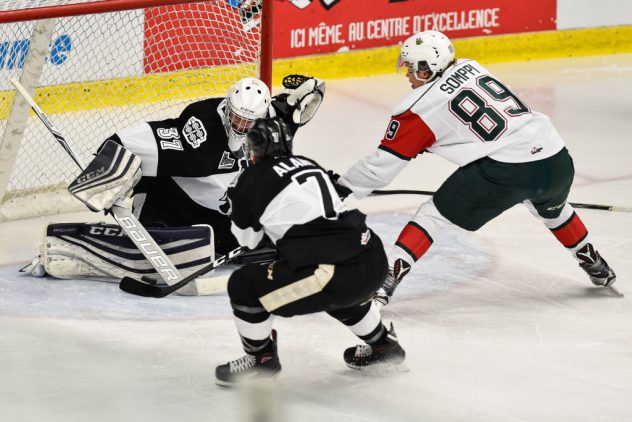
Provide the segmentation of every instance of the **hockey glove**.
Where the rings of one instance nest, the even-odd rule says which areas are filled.
[[[109,139],[98,152],[93,161],[89,163],[85,170],[69,185],[68,189],[72,195],[88,206],[91,210],[96,212],[111,208],[118,199],[124,199],[131,195],[133,189],[141,177],[141,162],[140,158],[120,145]]]
[[[331,170],[328,170],[327,173],[335,189],[341,200],[346,199],[353,191],[347,187],[343,185],[338,182],[340,175],[336,173]]]
[[[287,75],[282,82],[288,95],[286,100],[288,104],[293,107],[292,119],[295,124],[304,125],[312,119],[319,107],[323,99],[326,88],[325,82],[316,78],[299,75]]]

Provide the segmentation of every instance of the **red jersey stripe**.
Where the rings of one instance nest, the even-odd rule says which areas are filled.
[[[588,234],[587,230],[580,218],[579,218],[574,211],[569,220],[559,227],[551,230],[557,239],[567,248],[572,248],[581,242]]]
[[[404,228],[400,234],[395,244],[403,249],[416,261],[429,249],[433,242],[433,241],[427,231],[417,224],[411,221]]]
[[[419,115],[409,110],[402,114],[392,117],[384,137],[381,142],[381,146],[404,157],[413,158],[436,142],[435,134],[432,131]]]

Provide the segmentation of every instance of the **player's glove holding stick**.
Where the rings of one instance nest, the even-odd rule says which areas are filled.
[[[338,194],[341,199],[342,200],[346,199],[352,193],[352,190],[345,186],[339,183],[340,175],[336,173],[331,170],[327,170],[327,175],[328,175]]]

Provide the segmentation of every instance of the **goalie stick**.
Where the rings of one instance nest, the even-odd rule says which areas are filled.
[[[190,296],[202,296],[211,295],[219,293],[225,293],[227,290],[227,285],[230,274],[225,275],[204,277],[198,277],[187,286],[188,288],[179,288],[177,292],[179,295]],[[249,254],[245,252],[238,255],[231,251],[232,257],[223,262],[238,265],[253,264],[262,263],[266,263],[276,258],[276,251],[259,251],[258,254],[256,250]],[[141,281],[150,284],[156,284],[156,281],[150,278],[141,277]]]
[[[579,203],[569,202],[569,204],[575,208],[588,209],[619,212],[632,212],[632,207],[626,207],[610,205],[591,204],[585,203]],[[421,195],[433,196],[436,193],[432,191],[414,190],[375,190],[370,193],[375,196],[388,195],[408,194]]]
[[[119,199],[110,210],[115,219],[126,234],[154,268],[167,284],[174,284],[181,280],[182,276],[170,260],[132,213],[130,209],[124,206]],[[81,170],[84,170],[86,166],[79,156],[48,117],[41,109],[24,87],[17,79],[11,77],[11,82],[33,110],[49,131],[56,139]]]
[[[224,264],[240,254],[245,250],[242,246],[237,248],[196,271],[188,276],[183,278],[175,284],[162,286],[146,282],[129,277],[124,277],[118,286],[124,291],[138,296],[160,298],[164,297],[172,293],[186,285],[198,277]]]

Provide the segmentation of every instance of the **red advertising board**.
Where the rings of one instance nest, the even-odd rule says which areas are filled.
[[[556,0],[507,1],[503,0],[276,0],[275,7],[274,58],[281,58],[394,45],[417,32],[425,30],[438,30],[453,38],[549,30],[556,29]]]
[[[509,1],[505,0],[265,0],[274,2],[273,58],[282,58],[395,45],[416,32],[427,30],[439,30],[452,38],[550,30],[556,29],[556,0]],[[146,73],[162,72],[255,61],[258,54],[258,31],[251,30],[260,16],[253,0],[219,0],[211,2],[196,3],[145,9],[144,69]],[[242,48],[222,51],[215,48],[226,40],[234,40]],[[244,11],[253,11],[250,23],[244,20]]]

